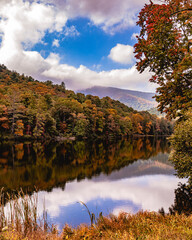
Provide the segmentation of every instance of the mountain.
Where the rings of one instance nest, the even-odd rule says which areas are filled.
[[[96,182],[98,181],[109,180],[109,179],[113,181],[116,180],[125,179],[135,177],[139,177],[148,175],[174,175],[175,173],[174,167],[171,164],[168,160],[169,153],[159,153],[157,156],[151,157],[147,160],[143,160],[141,159],[134,162],[120,169],[116,170],[114,170],[108,177],[107,175],[102,173],[99,177],[100,178],[94,178],[95,183]],[[158,157],[166,159],[162,162]]]
[[[84,90],[78,91],[85,94],[86,95],[90,94],[93,95],[98,96],[101,98],[108,96],[109,97],[115,100],[118,100],[128,106],[140,111],[145,110],[147,110],[156,107],[157,105],[154,98],[151,98],[156,94],[154,93],[150,93],[138,91],[128,90],[121,89],[112,87],[107,87],[95,86]]]

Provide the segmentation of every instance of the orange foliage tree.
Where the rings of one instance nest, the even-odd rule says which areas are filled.
[[[146,4],[140,12],[137,24],[141,27],[140,34],[138,37],[138,41],[135,45],[135,56],[137,60],[137,68],[139,72],[143,72],[145,69],[149,69],[153,73],[153,77],[149,80],[158,84],[156,99],[159,104],[158,109],[162,112],[164,111],[169,118],[174,118],[180,115],[192,105],[192,41],[191,37],[192,33],[192,2],[185,0],[164,0],[164,3],[154,4],[151,0],[149,4]]]

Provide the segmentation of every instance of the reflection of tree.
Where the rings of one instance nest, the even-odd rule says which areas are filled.
[[[169,210],[171,214],[180,213],[178,214],[186,213],[184,214],[188,215],[192,214],[192,189],[189,185],[183,184],[180,183],[179,187],[175,190],[175,200],[174,204]]]
[[[175,214],[184,214],[188,215],[192,214],[192,190],[191,186],[186,184],[182,184],[180,183],[178,187],[175,191],[175,198],[174,203],[169,209],[169,213],[174,215]],[[164,214],[164,210],[163,207],[160,211],[160,213]]]
[[[184,120],[182,120],[178,122],[175,128],[174,133],[171,138],[171,141],[173,149],[170,159],[172,161],[177,172],[178,177],[183,178],[188,178],[189,184],[191,184],[192,186],[192,113],[189,111],[186,115]]]
[[[23,143],[18,143],[20,144],[16,144],[15,147],[16,157],[19,161],[20,160],[22,159],[24,154]]]
[[[0,162],[0,189],[2,185],[7,189],[17,189],[19,187],[32,189],[35,185],[40,189],[47,190],[57,186],[64,187],[66,182],[76,179],[80,180],[86,178],[90,178],[101,173],[109,174],[115,170],[118,170],[130,164],[139,159],[147,159],[158,154],[160,151],[168,151],[168,147],[164,142],[162,150],[154,139],[138,139],[134,139],[124,140],[112,143],[100,141],[96,142],[87,142],[83,141],[58,143],[44,143],[38,142],[22,144],[17,144],[15,148],[15,168],[13,169],[10,161],[12,154],[7,154],[8,148],[11,152],[11,145],[9,145],[5,148],[0,146],[0,159],[7,157],[8,168],[7,172],[1,171],[6,167]]]
[[[172,151],[170,157],[170,159],[174,165],[177,175],[180,178],[188,178],[188,183],[186,184],[180,184],[176,190],[175,191],[175,200],[174,205],[171,206],[169,210],[171,214],[175,214],[176,213],[180,214],[184,213],[188,215],[192,214],[192,115],[190,110],[183,118],[178,121],[174,130],[174,134],[171,137],[171,141],[173,150]]]

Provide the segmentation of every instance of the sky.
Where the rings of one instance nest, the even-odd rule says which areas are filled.
[[[67,88],[75,91],[94,86],[103,86],[134,90],[138,90],[146,92],[155,92],[156,85],[148,81],[151,75],[147,70],[141,74],[136,70],[133,45],[136,43],[136,36],[140,30],[136,23],[138,14],[141,9],[150,0],[47,0],[0,0],[0,64],[4,64],[10,69],[26,75],[30,75],[34,78],[41,81],[51,80],[55,83],[60,84],[63,80]]]

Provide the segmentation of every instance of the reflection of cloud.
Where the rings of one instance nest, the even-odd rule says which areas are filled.
[[[110,199],[114,201],[127,201],[131,202],[136,206],[141,206],[141,209],[145,210],[158,211],[162,207],[167,211],[169,207],[173,204],[174,198],[174,189],[177,188],[178,180],[175,176],[153,175],[155,176],[148,176],[126,179],[110,182],[107,181],[103,182],[94,182],[89,180],[85,180],[80,182],[75,181],[66,185],[65,192],[60,189],[53,189],[53,191],[49,193],[45,192],[39,192],[39,209],[42,209],[42,200],[45,198],[46,207],[49,213],[53,217],[59,216],[60,208],[63,206],[67,206],[79,201],[83,201],[85,204],[89,202],[93,201],[99,198],[102,199]],[[116,206],[115,214],[119,210]]]
[[[120,214],[118,213],[125,212],[129,213],[134,214],[135,212],[134,208],[131,206],[120,205],[119,207],[114,208],[112,214],[116,215],[117,216]]]

